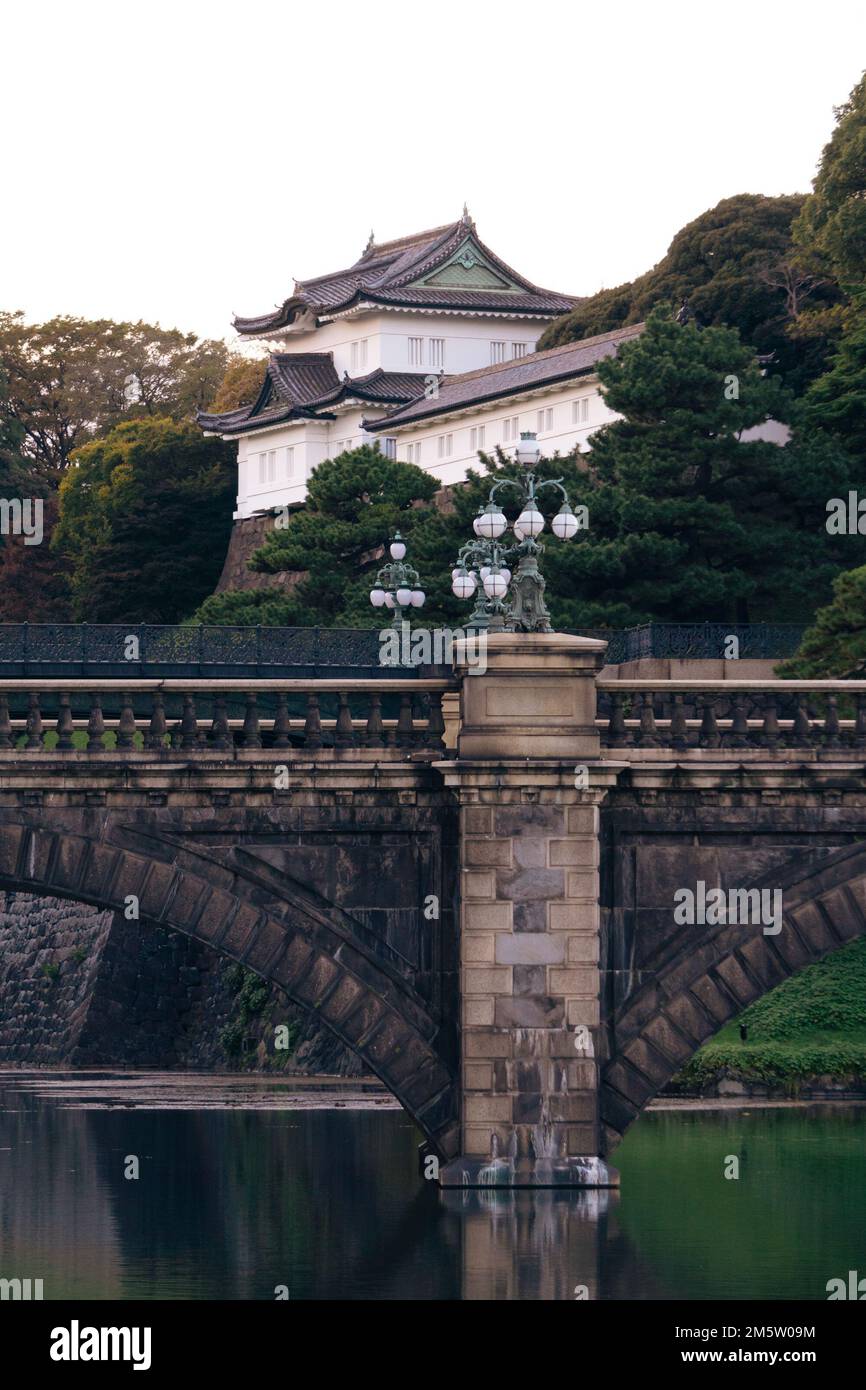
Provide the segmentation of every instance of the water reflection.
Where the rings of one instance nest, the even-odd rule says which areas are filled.
[[[83,1093],[67,1106],[62,1091],[39,1094],[26,1079],[0,1078],[0,1277],[43,1278],[46,1298],[273,1298],[277,1285],[287,1285],[292,1299],[824,1298],[827,1279],[866,1266],[866,1108],[850,1106],[717,1114],[656,1113],[643,1117],[617,1155],[623,1188],[577,1192],[476,1189],[440,1191],[417,1177],[417,1133],[401,1111],[195,1108],[194,1092],[183,1110],[82,1108]],[[124,1178],[125,1160],[134,1153],[141,1162],[138,1182]],[[740,1156],[740,1180],[724,1179],[725,1158]]]

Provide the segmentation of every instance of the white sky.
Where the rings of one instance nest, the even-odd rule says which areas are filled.
[[[457,219],[466,199],[483,240],[522,273],[550,289],[583,294],[630,279],[658,262],[678,228],[727,195],[807,191],[833,122],[832,108],[845,100],[866,61],[866,7],[858,0],[638,0],[394,3],[389,0],[319,0],[302,8],[269,0],[171,0],[5,0],[1,7],[0,305],[39,320],[60,313],[149,320],[231,340],[230,313],[258,314],[280,302],[298,279],[342,268],[360,256],[372,226],[379,241]]]

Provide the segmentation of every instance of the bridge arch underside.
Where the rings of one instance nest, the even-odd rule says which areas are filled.
[[[866,844],[850,845],[806,867],[801,860],[770,872],[749,884],[751,888],[782,888],[783,918],[780,932],[768,936],[756,925],[725,925],[702,937],[698,945],[683,944],[658,966],[653,978],[627,998],[613,1019],[611,1057],[601,1070],[600,1115],[605,1153],[609,1154],[646,1105],[688,1061],[699,1047],[754,1001],[805,967],[866,933]]]
[[[439,1022],[381,943],[377,944],[346,912],[285,875],[269,875],[267,866],[245,864],[242,850],[222,857],[155,837],[150,852],[110,842],[105,833],[61,833],[28,824],[0,824],[0,888],[41,896],[70,899],[123,913],[127,897],[136,896],[140,921],[179,931],[238,962],[280,988],[292,1002],[312,1011],[386,1085],[444,1159],[458,1150],[457,1107],[454,1066],[449,1064]]]

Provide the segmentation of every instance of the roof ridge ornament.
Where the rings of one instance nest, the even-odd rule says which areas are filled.
[[[374,230],[371,228],[368,241],[363,253],[365,256],[370,253],[374,246]]]
[[[464,201],[461,222],[466,225],[472,225],[472,220],[468,210],[468,206],[466,201]]]

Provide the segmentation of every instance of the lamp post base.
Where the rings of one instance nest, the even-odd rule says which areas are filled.
[[[545,581],[538,569],[536,553],[522,555],[512,583],[511,602],[507,627],[510,631],[533,632],[552,632],[550,614],[544,600]]]

